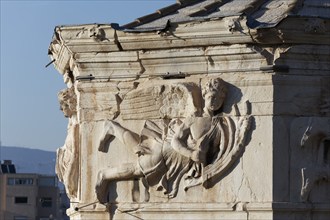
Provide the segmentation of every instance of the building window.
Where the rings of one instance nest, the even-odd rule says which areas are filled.
[[[15,197],[15,203],[18,204],[27,204],[28,202],[28,197]]]
[[[40,199],[41,205],[43,207],[52,207],[52,198],[50,197],[44,197]]]
[[[9,185],[33,185],[33,178],[8,178],[7,183]]]
[[[7,180],[7,184],[10,185],[15,185],[15,178],[8,178]]]

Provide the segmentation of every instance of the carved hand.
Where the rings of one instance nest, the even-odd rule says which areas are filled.
[[[193,161],[203,163],[205,158],[204,159],[205,153],[199,150],[195,150],[191,152],[191,158]]]
[[[134,148],[135,155],[136,154],[139,156],[146,154],[145,153],[144,149],[140,146],[142,145],[138,145],[135,147]]]

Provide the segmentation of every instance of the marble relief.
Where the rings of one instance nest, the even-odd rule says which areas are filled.
[[[301,201],[307,201],[312,190],[318,182],[330,182],[330,120],[322,117],[309,117],[308,120],[308,125],[301,139],[301,148],[310,148],[314,154],[312,163],[309,164],[302,168],[301,169],[302,186],[301,189]]]
[[[221,177],[241,155],[245,147],[247,134],[250,128],[251,117],[246,112],[241,113],[235,105],[235,115],[227,115],[222,110],[228,91],[226,83],[220,78],[210,78],[200,89],[198,85],[191,83],[172,85],[161,85],[133,91],[125,97],[121,104],[121,116],[128,119],[144,117],[144,126],[141,132],[122,126],[117,120],[104,120],[104,128],[98,144],[99,151],[106,152],[110,143],[116,138],[126,147],[132,150],[136,155],[136,161],[124,164],[117,167],[107,168],[99,171],[95,189],[98,201],[102,203],[107,203],[107,196],[109,192],[109,182],[141,179],[146,188],[153,187],[174,199],[179,190],[187,190],[192,187],[200,185],[207,188],[217,183]]]
[[[58,97],[60,105],[65,117],[69,118],[69,121],[67,131],[67,136],[65,142],[63,146],[57,149],[56,167],[55,168],[60,181],[65,185],[67,195],[72,199],[77,197],[78,186],[79,170],[79,124],[77,120],[77,100],[75,92],[74,87],[70,87],[72,88],[65,89],[59,92]]]

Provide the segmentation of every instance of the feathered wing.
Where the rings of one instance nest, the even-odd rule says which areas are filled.
[[[171,119],[174,118],[182,118],[198,114],[200,106],[198,102],[200,94],[197,85],[190,83],[182,83],[175,85],[166,85],[166,84],[150,86],[128,92],[120,105],[120,110],[122,119],[126,120],[143,119],[141,120],[167,118]]]

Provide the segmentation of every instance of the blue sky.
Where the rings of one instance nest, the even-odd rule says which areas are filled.
[[[115,1],[111,0],[105,1],[27,1],[1,0],[1,63],[1,126],[0,137],[2,146],[16,146],[33,148],[52,151],[63,145],[66,135],[67,120],[59,109],[57,98],[57,93],[65,87],[61,76],[52,65],[47,68],[44,66],[50,62],[47,52],[55,26],[62,25],[97,23],[113,23],[126,24],[141,16],[151,13],[160,8],[175,3],[175,0],[121,0]]]

